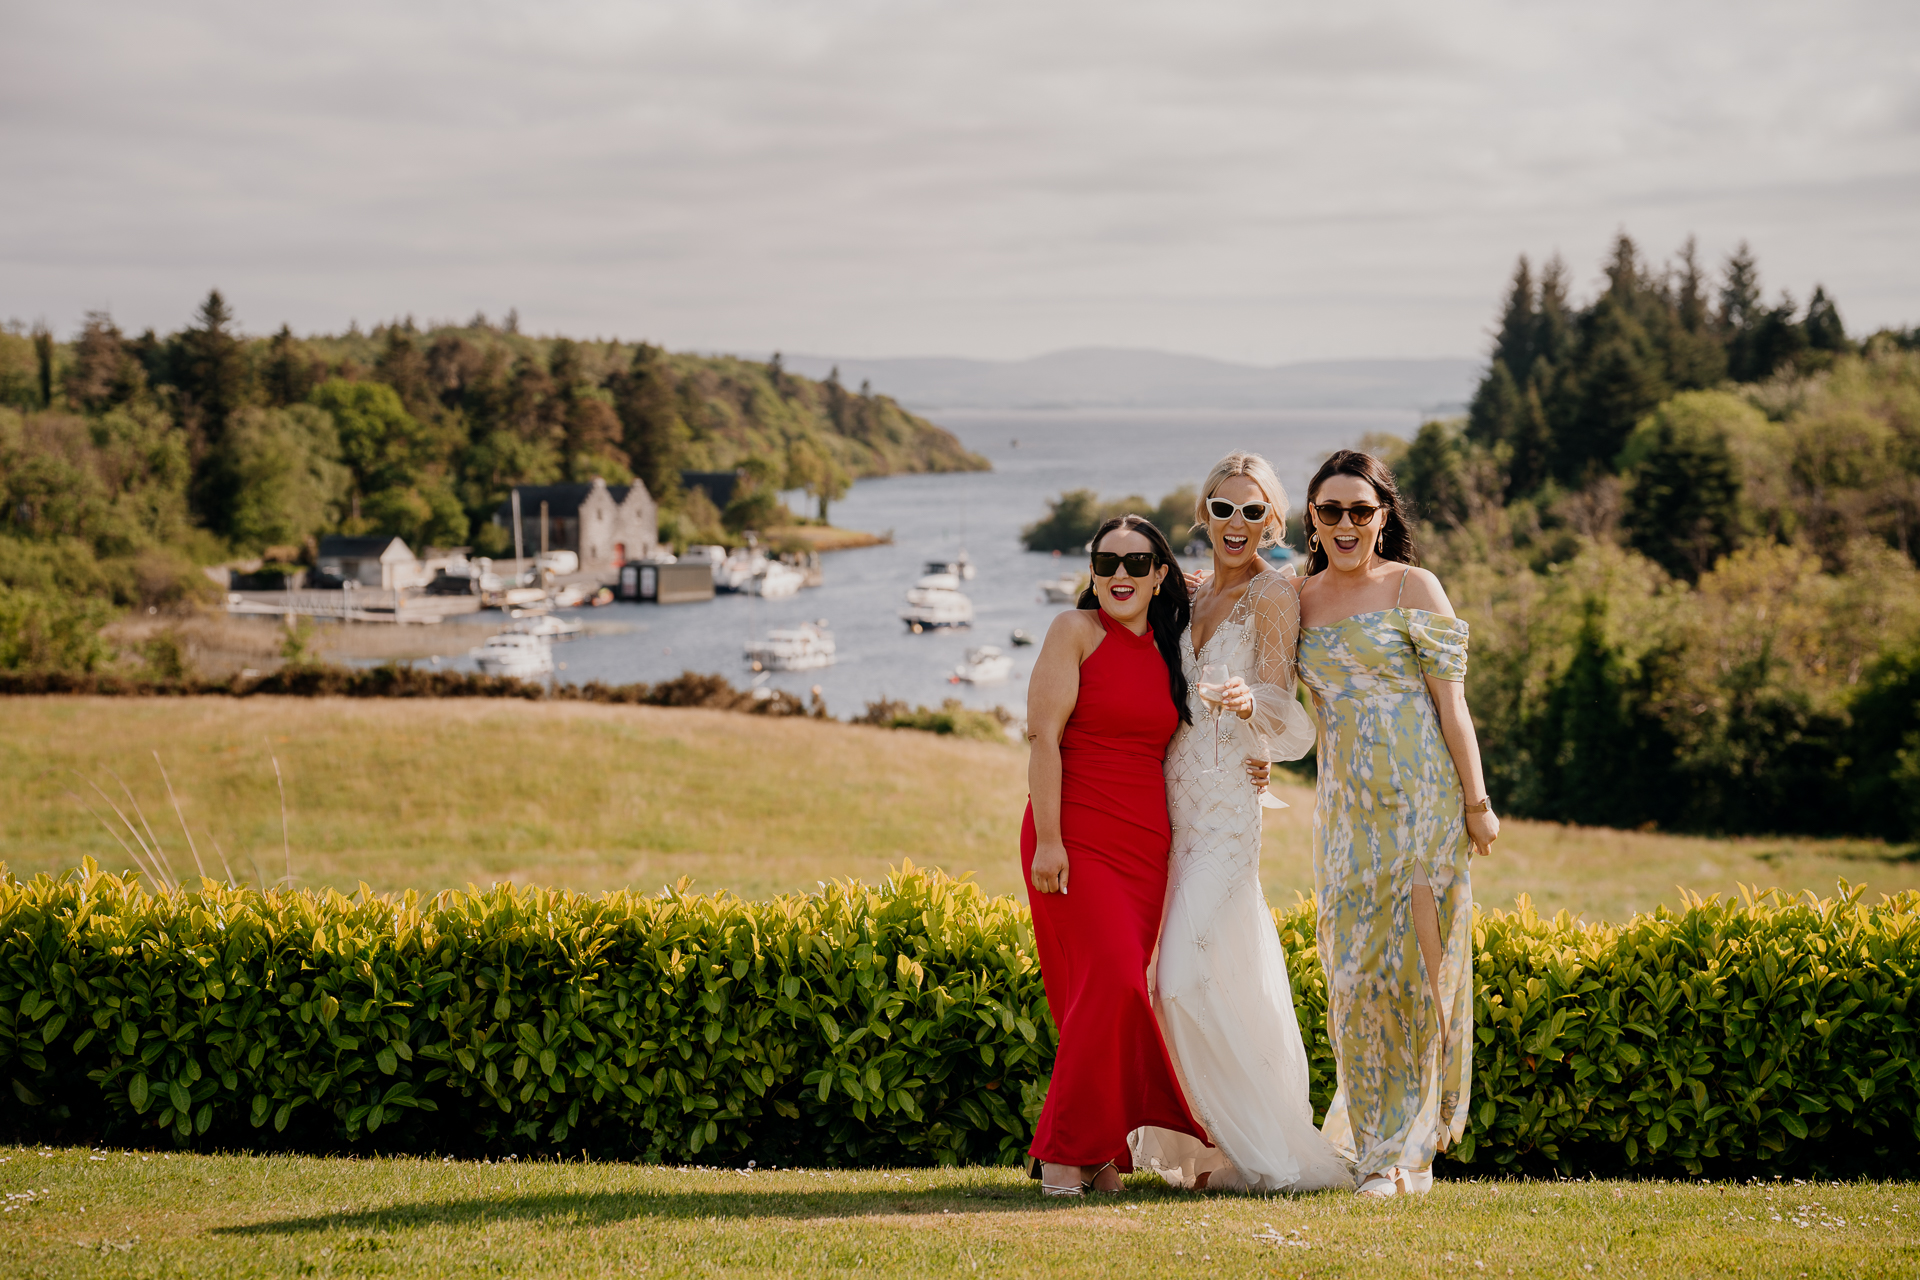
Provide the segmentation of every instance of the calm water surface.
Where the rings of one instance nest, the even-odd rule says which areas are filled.
[[[1408,436],[1418,427],[1417,415],[1387,411],[1199,412],[1093,411],[949,413],[936,419],[968,447],[992,460],[992,472],[894,477],[859,481],[831,513],[839,527],[893,532],[894,544],[824,555],[825,584],[781,601],[722,595],[709,602],[667,606],[624,603],[576,612],[584,621],[628,623],[632,631],[588,637],[555,647],[566,681],[655,682],[686,671],[722,673],[742,685],[750,678],[741,647],[770,628],[826,619],[837,641],[838,665],[817,671],[773,674],[768,683],[802,695],[817,683],[832,714],[847,718],[882,696],[928,706],[955,696],[971,707],[1024,710],[1026,677],[1038,648],[1011,649],[1009,633],[1021,627],[1039,639],[1060,607],[1044,604],[1037,583],[1080,566],[1080,558],[1026,552],[1018,542],[1019,529],[1044,515],[1047,500],[1070,488],[1092,488],[1108,498],[1140,493],[1152,504],[1181,484],[1198,482],[1218,457],[1234,448],[1262,452],[1275,464],[1297,511],[1307,479],[1326,453],[1376,431]],[[964,546],[978,566],[978,576],[962,588],[976,606],[971,632],[911,635],[896,616],[924,561],[956,554]],[[1002,685],[949,684],[948,676],[969,645],[997,644],[1015,656],[1015,677]]]

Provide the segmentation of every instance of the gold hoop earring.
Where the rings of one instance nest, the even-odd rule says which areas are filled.
[[[1376,555],[1384,555],[1384,533],[1377,535],[1375,551]]]
[[[1321,549],[1317,531],[1309,535],[1308,544],[1309,553],[1316,553]]]
[[[1156,585],[1154,589],[1152,595],[1157,596],[1160,592],[1160,586]]]

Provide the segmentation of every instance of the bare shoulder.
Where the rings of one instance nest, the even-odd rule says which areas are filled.
[[[1399,594],[1399,603],[1405,607],[1418,609],[1451,617],[1454,612],[1438,576],[1421,567],[1409,567],[1403,586]]]
[[[1104,637],[1104,631],[1095,615],[1097,610],[1070,609],[1057,614],[1050,625],[1042,648],[1070,653],[1077,662],[1090,653]]]

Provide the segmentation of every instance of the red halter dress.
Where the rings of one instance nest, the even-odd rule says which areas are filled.
[[[1207,1139],[1185,1102],[1148,997],[1145,971],[1159,931],[1167,885],[1171,835],[1163,769],[1167,746],[1179,723],[1165,665],[1150,633],[1138,637],[1096,610],[1106,636],[1080,666],[1078,700],[1062,736],[1061,829],[1069,861],[1068,894],[1032,893],[1031,868],[1037,842],[1030,800],[1022,829],[1022,859],[1049,1008],[1060,1034],[1058,1054],[1030,1154],[1045,1163],[1131,1168],[1128,1132],[1149,1124]]]

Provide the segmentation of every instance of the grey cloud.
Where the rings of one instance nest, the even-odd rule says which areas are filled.
[[[222,284],[252,327],[330,328],[391,314],[458,315],[515,304],[540,328],[640,335],[692,347],[1015,356],[1078,345],[1161,346],[1247,360],[1475,353],[1513,255],[1563,250],[1583,278],[1622,224],[1658,257],[1693,230],[1711,259],[1750,238],[1770,279],[1805,296],[1817,275],[1857,325],[1911,319],[1920,278],[1904,226],[1920,153],[1909,6],[1875,3],[1679,7],[1636,0],[1585,9],[1517,3],[1308,5],[1259,3],[575,3],[547,5],[72,5],[18,11],[0,58],[0,128],[11,176],[0,196],[0,312],[71,324],[109,298],[127,324],[177,325],[209,283]]]

